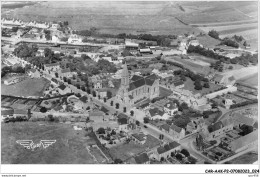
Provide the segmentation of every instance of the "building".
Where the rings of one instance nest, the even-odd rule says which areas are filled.
[[[147,153],[142,153],[142,154],[135,156],[134,159],[136,163],[137,164],[150,164],[150,161],[148,156]]]
[[[147,113],[147,117],[148,116],[152,119],[150,120],[163,119],[168,119],[169,115],[168,117],[167,114],[163,113],[165,112],[161,110],[155,107],[156,108],[149,109]]]
[[[159,147],[153,152],[155,153],[151,156],[159,161],[161,161],[161,160],[169,158],[171,156],[171,152],[172,153],[176,154],[179,150],[180,152],[181,147],[179,143],[175,141],[169,143]]]
[[[91,111],[89,114],[89,116],[91,120],[100,119],[104,119],[104,112],[100,111]]]
[[[226,75],[215,74],[213,78],[212,79],[216,85],[217,84],[227,86],[232,86],[234,85],[236,81],[234,76],[230,76]]]
[[[27,73],[30,77],[34,77],[38,78],[42,75],[41,74],[38,70],[34,69],[31,69],[27,71]]]
[[[128,40],[126,40],[125,43],[125,48],[128,49],[136,49],[136,51],[139,47],[139,44],[132,42]]]
[[[142,133],[136,133],[131,135],[134,142],[139,143],[137,144],[142,144],[143,145],[146,141],[146,135]]]
[[[61,42],[60,41],[60,40],[58,36],[57,35],[53,35],[52,38],[52,42],[55,43]]]
[[[127,115],[121,113],[116,117],[118,117],[117,121],[119,126],[119,131],[123,131],[128,132],[128,129],[129,119]]]
[[[254,131],[250,133],[237,139],[236,139],[229,144],[228,148],[232,151],[236,153],[238,153],[247,149],[258,145],[258,131]]]
[[[129,73],[127,67],[125,63],[122,73],[121,78],[121,83],[120,87],[116,96],[117,99],[121,101],[127,105],[131,106],[143,100],[148,99],[152,99],[159,96],[159,80],[155,74],[145,77],[143,77],[135,75],[130,79],[129,77]]]
[[[58,88],[58,92],[62,95],[69,94],[67,93],[72,93],[72,90],[68,87],[63,84],[61,84]]]
[[[68,43],[72,44],[75,43],[82,43],[82,38],[80,37],[76,34],[72,34],[68,39]]]
[[[203,117],[199,117],[195,118],[191,118],[191,121],[187,124],[186,129],[187,131],[191,133],[195,133],[201,131],[205,131],[205,130],[207,127],[207,125]]]
[[[208,133],[206,133],[207,139],[213,139],[231,130],[233,130],[234,124],[233,119],[229,118],[230,119],[225,119],[217,122],[211,125],[209,125],[207,130],[204,130]]]
[[[139,49],[139,52],[142,54],[153,54],[153,53],[150,48],[146,48],[144,49]]]
[[[173,124],[169,127],[169,134],[173,136],[175,140],[176,139],[178,141],[183,138],[185,137],[185,131],[184,129]]]
[[[2,105],[1,110],[1,116],[2,120],[0,121],[3,121],[3,119],[13,117],[14,113],[14,109],[10,107],[3,107]]]
[[[176,115],[174,114],[178,112],[178,108],[176,103],[170,102],[169,102],[165,104],[164,107],[164,111],[170,116]]]
[[[60,64],[58,63],[53,63],[51,64],[45,64],[44,67],[45,71],[49,72],[50,75],[50,72],[58,72],[61,68],[60,69]]]
[[[76,74],[76,72],[71,72],[69,68],[65,68],[67,69],[62,69],[59,74],[61,80],[62,79],[64,78],[62,77],[70,78],[74,77],[72,76]]]

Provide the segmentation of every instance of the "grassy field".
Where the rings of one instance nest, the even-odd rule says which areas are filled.
[[[238,82],[243,83],[247,85],[258,87],[258,73],[251,75],[244,78],[242,78],[239,80],[238,81]]]
[[[138,144],[136,144],[132,142],[131,142],[127,144],[124,144],[117,146],[111,148],[110,151],[113,156],[113,157],[118,158],[124,161],[125,160],[135,155],[136,154],[137,154],[144,151],[145,149],[145,147]]]
[[[202,90],[196,90],[194,89],[195,85],[194,87],[194,82],[189,78],[185,78],[187,79],[184,84],[184,88],[183,89],[189,90],[195,94],[200,93],[202,95],[209,94],[210,91],[218,90],[216,89],[223,87],[212,83],[209,83],[210,87],[211,88],[204,88],[203,86]],[[203,82],[202,83],[203,85]]]
[[[252,164],[256,161],[258,160],[258,154],[251,152],[248,153],[243,155],[230,161],[228,161],[232,164]]]
[[[42,96],[42,94],[45,89],[48,85],[49,81],[43,78],[35,79],[37,78],[27,78],[27,79],[15,84],[11,85],[6,85],[2,83],[1,86],[1,94],[5,95],[20,96],[26,96],[24,97],[31,96]]]
[[[4,164],[90,164],[95,163],[91,156],[87,153],[86,147],[90,141],[94,141],[91,139],[86,139],[84,131],[76,131],[69,125],[57,123],[37,122],[20,122],[16,123],[1,124],[1,162]],[[22,146],[15,142],[18,140],[33,140],[34,143],[38,143],[42,140],[56,140],[56,142],[47,148],[45,150],[41,147],[33,151],[30,149],[26,149]]]

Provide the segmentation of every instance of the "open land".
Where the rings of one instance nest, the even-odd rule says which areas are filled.
[[[79,133],[70,126],[65,124],[56,123],[38,122],[17,122],[15,123],[1,124],[1,136],[2,140],[1,142],[2,160],[1,158],[3,164],[62,164],[66,163],[71,164],[91,164],[95,163],[95,162],[87,151],[86,147],[90,141],[94,141],[91,139],[87,139],[83,131]],[[56,142],[45,149],[36,149],[33,151],[30,149],[26,149],[22,146],[15,142],[18,140],[33,140],[34,143],[39,143],[40,140],[56,140]]]
[[[46,87],[48,87],[48,85],[49,81],[43,78],[35,79],[37,78],[27,78],[27,79],[15,84],[11,85],[9,85],[1,84],[1,92],[3,95],[22,96],[26,97],[31,96],[42,96],[42,94]]]
[[[240,83],[243,83],[247,85],[252,86],[258,87],[258,73],[251,75],[245,77],[238,80]]]
[[[247,153],[230,161],[228,161],[232,164],[252,164],[256,161],[258,160],[258,154],[253,152],[248,152],[250,153]]]

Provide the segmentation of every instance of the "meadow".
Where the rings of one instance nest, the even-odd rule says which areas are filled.
[[[96,163],[86,149],[87,143],[94,140],[91,139],[86,139],[84,131],[76,131],[69,125],[59,123],[37,122],[18,122],[14,123],[1,123],[1,160],[2,164],[92,164]],[[56,140],[56,142],[45,149],[41,147],[33,151],[30,149],[26,149],[22,146],[15,142],[18,140],[33,140],[34,143],[38,143],[42,140]]]
[[[49,81],[47,79],[41,78],[27,78],[27,79],[15,84],[11,85],[6,85],[2,83],[1,86],[1,94],[3,95],[22,96],[26,97],[31,96],[42,96],[43,92],[48,86]]]

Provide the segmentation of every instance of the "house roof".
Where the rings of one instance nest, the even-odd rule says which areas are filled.
[[[255,119],[246,117],[238,113],[234,113],[234,116],[233,116],[236,122],[244,124],[251,126],[253,126],[255,123],[256,122]]]
[[[163,116],[164,112],[160,110],[157,108],[152,108],[154,109],[150,109],[149,112],[152,118],[153,117],[157,115]]]
[[[87,96],[83,95],[85,96],[83,96],[79,98],[82,102],[86,103],[88,99]]]
[[[45,67],[50,67],[59,66],[61,64],[57,63],[52,63],[50,64],[45,64]]]
[[[67,87],[63,84],[58,87],[58,88],[62,90],[65,90],[66,88]]]
[[[217,122],[213,124],[208,126],[208,130],[210,134],[211,133],[220,129],[223,127],[223,123],[220,121],[218,122]]]
[[[170,127],[170,125],[166,124],[164,124],[160,126],[161,128],[167,131],[169,131]]]
[[[149,161],[149,157],[148,157],[147,153],[143,153],[139,155],[134,158],[137,164],[143,164]]]
[[[173,124],[170,126],[170,129],[174,130],[176,132],[180,133],[182,129],[182,128],[179,127]]]
[[[167,144],[166,144],[163,146],[161,146],[157,148],[157,152],[160,154],[162,154],[166,152],[179,146],[180,146],[180,144],[174,141],[172,142],[171,142]]]
[[[242,147],[247,145],[258,140],[258,131],[254,131],[250,133],[237,139],[236,139],[230,143],[230,145],[235,152],[236,150],[241,148]]]
[[[125,114],[121,113],[117,116],[118,118],[119,119],[124,118],[128,119],[128,116]]]
[[[173,149],[181,145],[175,141],[172,142],[170,142],[169,145],[171,149]]]
[[[101,108],[101,112],[102,111],[106,113],[108,113],[110,111],[103,106]]]
[[[66,73],[71,72],[69,68],[65,68],[67,69],[63,69],[62,68],[61,73]]]
[[[134,133],[136,134],[132,134],[133,137],[140,141],[144,141],[146,138],[145,139],[146,135],[142,133],[137,134],[139,133]]]
[[[134,81],[135,82],[131,82],[129,85],[129,91],[133,90],[142,86],[147,85],[152,86],[154,83],[156,79],[158,79],[156,75],[154,74],[151,75],[146,77],[136,76],[134,75],[132,79],[130,79]]]

